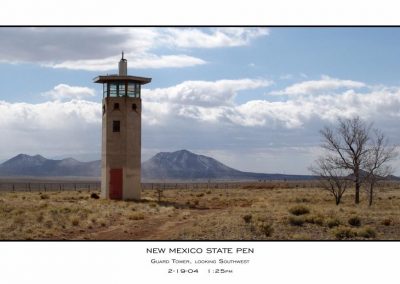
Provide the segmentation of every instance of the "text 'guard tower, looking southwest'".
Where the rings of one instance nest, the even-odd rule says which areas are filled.
[[[103,101],[102,108],[103,112],[102,123],[102,150],[101,173],[101,196],[104,198],[123,200],[130,199],[140,199],[141,195],[141,113],[142,109],[141,100],[141,85],[151,82],[151,78],[132,76],[127,75],[127,62],[122,52],[122,57],[119,63],[119,75],[113,75],[99,76],[94,79],[94,83],[103,83]]]

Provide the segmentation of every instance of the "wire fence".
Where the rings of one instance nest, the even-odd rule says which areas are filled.
[[[0,182],[0,191],[15,192],[19,191],[24,192],[45,191],[43,192],[58,191],[68,191],[89,190],[87,191],[94,190],[100,190],[100,182],[64,182],[60,183],[54,182]]]
[[[141,184],[143,190],[190,190],[213,189],[257,189],[300,188],[316,188],[321,187],[317,180],[303,181],[284,181],[274,180],[272,181],[253,181],[201,182],[147,182]],[[101,184],[99,181],[91,182],[45,182],[41,181],[21,182],[0,181],[0,192],[37,192],[72,191],[99,191],[101,188]],[[383,182],[378,186],[385,188],[400,189],[400,182],[389,181],[387,182]]]
[[[304,187],[306,186],[304,182],[297,183],[291,182],[268,181],[250,182],[238,182],[228,181],[224,182],[218,181],[216,182],[147,182],[141,184],[143,190],[165,190],[178,189],[183,190],[212,189],[220,189],[251,188],[256,187],[264,188],[287,187],[291,188],[294,187]],[[100,182],[53,182],[33,181],[25,182],[17,181],[13,182],[7,181],[0,181],[0,191],[6,192],[15,191],[27,192],[40,191],[72,191],[85,190],[92,191],[100,190],[101,186]],[[307,186],[312,186],[308,181]]]

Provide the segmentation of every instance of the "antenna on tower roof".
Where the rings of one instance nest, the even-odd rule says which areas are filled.
[[[118,67],[119,65],[119,75],[122,76],[127,76],[127,61],[128,60],[124,59],[124,53],[122,50],[122,57],[120,61]]]

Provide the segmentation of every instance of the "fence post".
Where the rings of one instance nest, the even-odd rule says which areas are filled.
[[[12,187],[14,193],[15,191],[15,185],[13,183]]]
[[[31,186],[29,182],[28,184],[29,192],[31,192]]]

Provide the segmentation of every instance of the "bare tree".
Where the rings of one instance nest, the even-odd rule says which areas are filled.
[[[373,142],[369,149],[365,165],[366,179],[366,190],[367,190],[369,206],[371,206],[373,202],[374,192],[375,187],[379,181],[387,179],[393,173],[393,169],[388,163],[396,158],[397,154],[395,146],[389,146],[388,140],[380,130],[374,130],[374,137],[372,138]]]
[[[309,167],[311,172],[319,177],[320,184],[322,188],[330,192],[334,196],[336,205],[340,204],[342,196],[348,187],[351,183],[348,177],[349,175],[349,171],[337,166],[334,162],[333,164],[331,157],[321,157],[314,163],[317,164],[313,167]]]
[[[323,142],[322,146],[328,153],[327,157],[329,164],[333,165],[338,169],[350,170],[355,184],[355,203],[358,204],[360,200],[360,191],[362,180],[361,169],[366,160],[368,152],[367,144],[369,140],[369,135],[371,126],[362,121],[359,117],[357,117],[350,119],[338,119],[338,126],[334,128],[326,127],[320,131],[323,138]]]

